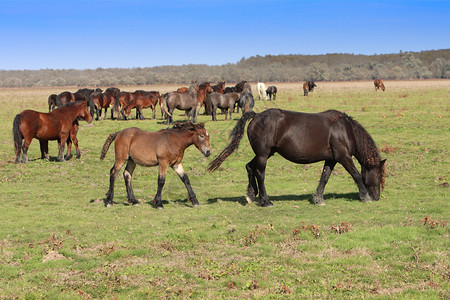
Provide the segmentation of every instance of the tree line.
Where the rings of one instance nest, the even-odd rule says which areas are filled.
[[[0,87],[46,87],[69,86],[94,86],[142,85],[163,84],[184,84],[194,79],[200,82],[208,81],[213,82],[224,81],[228,83],[237,82],[242,80],[268,82],[296,82],[308,80],[321,81],[336,81],[369,80],[379,78],[386,80],[409,79],[450,78],[450,49],[415,52],[402,52],[395,54],[367,55],[343,54],[305,55],[278,55],[254,56],[247,58],[242,58],[239,62],[213,66],[202,64],[193,64],[177,66],[166,66],[135,68],[104,68],[77,70],[73,69],[9,70],[0,70]]]

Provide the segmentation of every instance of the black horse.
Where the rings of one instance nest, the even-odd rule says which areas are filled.
[[[276,86],[269,86],[266,91],[266,93],[269,97],[270,100],[272,100],[272,94],[273,96],[273,100],[276,100],[277,88]]]
[[[248,126],[247,135],[255,156],[246,166],[249,180],[247,191],[247,202],[252,202],[259,191],[259,206],[272,206],[266,191],[264,182],[265,176],[265,171],[268,158],[277,153],[288,160],[296,163],[307,164],[325,160],[325,163],[319,184],[314,195],[314,203],[318,205],[324,205],[323,195],[324,189],[333,169],[338,161],[351,174],[359,189],[359,196],[362,202],[366,202],[380,199],[380,185],[384,188],[385,161],[381,159],[375,143],[367,131],[356,121],[344,113],[334,110],[313,114],[274,109],[269,109],[261,113],[249,112],[244,114],[230,134],[231,142],[210,164],[208,170],[213,171],[217,169],[225,159],[237,149],[244,132],[246,121],[253,119]],[[356,157],[361,166],[361,173],[359,173],[353,162],[352,156]]]

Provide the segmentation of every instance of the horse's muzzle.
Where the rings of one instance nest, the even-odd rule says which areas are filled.
[[[202,150],[203,155],[206,157],[210,156],[211,155],[211,151],[208,147],[207,149]]]

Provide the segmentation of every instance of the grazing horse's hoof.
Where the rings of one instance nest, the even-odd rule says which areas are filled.
[[[160,210],[161,210],[165,207],[161,206],[157,206],[156,208]]]
[[[111,203],[107,203],[106,206],[108,208],[112,207],[114,205]]]
[[[195,203],[194,205],[193,203],[193,207],[198,207],[199,205],[199,203]]]
[[[272,207],[274,206],[272,202],[268,201],[269,202],[259,203],[259,206],[264,207]]]
[[[249,204],[253,202],[253,199],[247,195],[246,198],[246,199]]]
[[[315,195],[314,193],[313,198],[313,203],[317,206],[325,206],[325,202],[324,202],[323,198],[319,198],[316,193]]]
[[[140,203],[138,202],[134,203],[132,203],[132,206],[140,206]]]
[[[372,202],[373,200],[369,194],[366,194],[361,200],[361,202]]]

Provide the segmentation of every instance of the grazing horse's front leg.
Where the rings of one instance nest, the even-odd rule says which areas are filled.
[[[136,164],[130,157],[129,159],[123,174],[125,182],[127,192],[127,196],[128,202],[132,204],[133,205],[139,205],[139,201],[137,201],[134,195],[131,183],[132,175],[136,166]]]
[[[321,206],[325,205],[324,201],[323,196],[324,189],[335,166],[337,162],[335,161],[326,160],[322,172],[320,181],[315,193],[314,192],[313,198],[314,204]]]
[[[371,196],[369,195],[366,187],[364,183],[363,184],[362,176],[357,169],[353,162],[352,158],[350,157],[346,157],[341,161],[339,161],[344,167],[347,171],[352,177],[356,183],[358,187],[359,191],[359,196],[362,202],[371,202],[372,200]]]
[[[185,173],[185,172],[181,163],[172,167],[173,169],[178,175],[182,181],[184,183],[187,190],[188,191],[189,199],[192,203],[194,207],[199,205],[199,203],[193,190],[188,177],[187,173]]]
[[[155,205],[157,209],[163,209],[162,201],[161,196],[163,187],[165,183],[165,179],[168,165],[168,162],[164,162],[160,161],[159,163],[159,167],[158,182],[157,192],[154,199]]]

